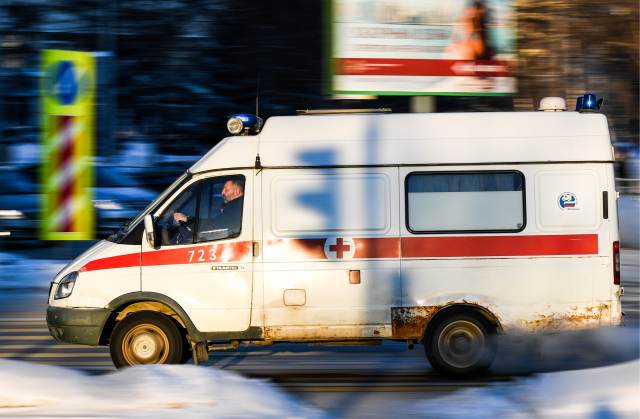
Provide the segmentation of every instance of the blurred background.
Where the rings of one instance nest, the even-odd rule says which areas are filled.
[[[500,381],[520,392],[509,380],[532,373],[604,366],[638,358],[640,190],[639,149],[639,0],[446,0],[0,0],[0,357],[68,367],[94,373],[114,370],[107,349],[65,345],[50,338],[44,317],[48,284],[65,264],[98,239],[105,238],[138,213],[167,186],[226,135],[227,116],[236,113],[255,113],[257,101],[259,116],[292,115],[303,109],[390,108],[395,112],[476,112],[537,110],[541,97],[561,96],[572,111],[577,97],[589,92],[602,98],[615,149],[622,264],[623,306],[628,326],[598,335],[557,335],[541,343],[528,340],[507,342],[491,377],[462,382],[442,380],[427,368],[421,349],[411,352],[403,342],[389,342],[377,349],[371,347],[311,349],[297,346],[245,348],[212,354],[210,365],[275,383],[339,417],[393,416],[420,400]],[[595,403],[621,393],[611,380],[578,377],[560,384],[564,390],[520,410],[538,416],[536,409],[573,392],[579,400]],[[627,363],[613,373],[635,399],[638,386]],[[416,405],[415,412],[438,416],[443,406],[461,406],[457,402]],[[487,411],[506,411],[499,398],[491,396],[477,404]],[[152,383],[170,392],[175,377],[165,375]],[[76,387],[63,385],[60,396],[66,408]],[[42,377],[17,363],[15,376]],[[594,409],[591,417],[615,417],[615,413]],[[31,388],[40,381],[31,379],[11,389]],[[512,400],[526,400],[532,389],[527,387]],[[8,390],[17,381],[4,371]],[[125,395],[117,381],[111,395]],[[50,379],[42,383],[50,396]],[[245,406],[261,406],[253,399]],[[165,404],[175,412],[179,404]]]
[[[236,0],[3,0],[0,4],[0,178],[0,242],[4,247],[32,246],[47,235],[38,234],[43,218],[54,217],[40,195],[57,168],[47,167],[50,150],[46,105],[47,73],[45,50],[82,51],[92,55],[94,68],[91,149],[86,151],[87,172],[95,221],[87,224],[92,231],[84,236],[48,236],[57,240],[71,238],[73,242],[105,237],[147,205],[165,187],[226,135],[226,116],[240,112],[254,112],[259,95],[259,116],[290,115],[301,109],[326,108],[392,108],[394,112],[528,111],[536,109],[542,96],[561,96],[572,110],[577,96],[589,91],[604,99],[604,111],[609,121],[617,159],[618,190],[632,199],[621,204],[637,209],[639,144],[638,1],[605,2],[592,0],[561,1],[547,0],[486,1],[494,16],[484,22],[494,41],[492,55],[478,55],[474,59],[508,66],[508,83],[501,88],[485,87],[490,77],[475,77],[481,89],[430,86],[398,92],[380,85],[355,92],[343,75],[365,76],[346,55],[359,45],[350,44],[355,22],[386,24],[379,47],[390,37],[399,37],[398,28],[409,23],[445,27],[439,32],[425,31],[414,34],[424,48],[451,40],[464,28],[466,15],[473,2],[453,1],[436,15],[421,5],[438,3],[405,1]],[[72,257],[76,249],[73,244],[56,244],[59,257]],[[637,214],[631,211],[631,228],[637,242]],[[456,15],[455,19],[443,25],[443,19]],[[432,51],[424,56],[443,58]]]

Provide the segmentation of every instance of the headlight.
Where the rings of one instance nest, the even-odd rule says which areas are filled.
[[[61,299],[66,298],[70,296],[73,290],[78,274],[76,271],[73,271],[63,277],[58,284],[54,297],[54,299]]]

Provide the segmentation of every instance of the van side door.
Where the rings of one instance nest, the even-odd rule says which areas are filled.
[[[263,256],[265,336],[275,340],[298,340],[387,337],[391,335],[390,308],[400,304],[399,219],[399,201],[397,183],[397,167],[382,167],[378,168],[294,169],[264,169],[263,174]]]

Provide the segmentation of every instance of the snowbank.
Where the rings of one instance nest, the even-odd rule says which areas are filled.
[[[623,418],[637,419],[640,415],[640,359],[608,367],[540,374],[535,378],[512,383],[494,385],[486,388],[462,391],[449,396],[420,402],[410,408],[407,414],[421,417],[446,418],[570,418],[592,418],[596,419]]]
[[[237,374],[212,368],[199,367],[188,365],[139,366],[100,376],[90,376],[80,372],[62,368],[15,361],[0,360],[0,416],[11,417],[68,417],[72,416],[154,418],[184,417],[285,418],[309,418],[322,417],[322,413],[296,401],[266,381],[245,378]]]

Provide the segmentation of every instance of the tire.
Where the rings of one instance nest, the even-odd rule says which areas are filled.
[[[113,363],[117,368],[145,364],[180,364],[184,358],[184,346],[182,333],[176,324],[168,317],[160,313],[149,311],[141,311],[129,315],[116,324],[110,339],[110,352]]]
[[[425,341],[425,350],[427,358],[433,368],[441,374],[459,376],[470,376],[484,373],[489,368],[495,357],[497,347],[495,341],[496,329],[480,315],[476,315],[472,313],[458,313],[444,318],[437,323]]]

